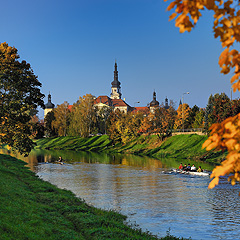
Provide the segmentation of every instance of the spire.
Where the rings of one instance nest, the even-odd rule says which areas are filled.
[[[156,101],[156,93],[154,88],[153,96],[153,100]]]
[[[48,103],[51,103],[51,95],[49,91],[48,99]]]
[[[179,106],[180,105],[182,105],[182,102],[180,98]]]
[[[167,109],[169,108],[168,102],[168,98],[166,96],[165,100],[165,104],[164,108]]]
[[[111,84],[112,84],[111,90],[112,89],[111,95],[111,99],[121,99],[121,86],[120,88],[121,83],[118,80],[118,76],[117,63],[115,59],[114,72],[114,79]]]
[[[118,80],[118,75],[117,64],[115,60],[115,64],[114,77],[114,81],[112,83],[112,87],[118,87],[116,88],[120,87],[120,82]]]

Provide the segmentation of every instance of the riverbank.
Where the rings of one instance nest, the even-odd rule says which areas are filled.
[[[1,206],[0,217],[1,221],[0,228],[0,235],[2,240],[13,239],[30,239],[38,240],[46,239],[50,240],[95,239],[161,239],[146,233],[142,232],[141,229],[137,229],[134,226],[130,227],[124,224],[126,217],[118,213],[111,211],[105,211],[88,205],[82,200],[78,198],[70,191],[59,189],[53,185],[40,179],[26,167],[24,162],[8,155],[0,155],[0,166]],[[162,239],[181,239],[169,235]]]
[[[124,145],[120,144],[113,145],[109,139],[107,135],[90,137],[91,138],[69,137],[47,138],[37,140],[37,148],[46,149],[64,150],[85,151],[101,152],[118,153],[125,153],[138,155],[143,156],[148,156],[153,157],[157,159],[168,158],[172,158],[191,159],[209,162],[210,163],[218,164],[226,157],[226,153],[221,152],[207,151],[204,149],[202,149],[202,145],[208,137],[195,134],[188,135],[179,135],[168,138],[161,143],[156,135],[146,136],[141,136],[134,139],[128,143]]]

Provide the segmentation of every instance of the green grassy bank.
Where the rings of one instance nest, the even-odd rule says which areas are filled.
[[[0,240],[19,239],[38,240],[46,239],[51,240],[90,239],[88,240],[101,239],[160,239],[133,227],[130,227],[124,224],[125,216],[112,211],[105,211],[89,206],[80,199],[74,196],[72,192],[66,190],[62,190],[38,178],[35,174],[25,167],[25,163],[17,159],[7,155],[0,155]],[[164,239],[181,239],[168,235]]]
[[[207,136],[202,136],[194,134],[189,135],[181,135],[173,136],[169,138],[162,142],[161,143],[156,135],[148,136],[141,136],[136,138],[124,145],[120,144],[113,145],[109,139],[107,135],[101,136],[96,136],[88,138],[67,137],[51,138],[41,139],[37,141],[37,148],[48,149],[64,150],[85,151],[106,152],[115,153],[125,153],[149,156],[159,159],[164,158],[171,158],[192,159],[210,162],[211,163],[220,163],[225,157],[226,153],[210,151],[208,152],[204,149],[202,149],[202,145],[207,138]]]

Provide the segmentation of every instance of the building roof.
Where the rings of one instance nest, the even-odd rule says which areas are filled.
[[[130,107],[124,100],[120,99],[112,99],[107,96],[103,95],[104,96],[98,96],[94,101],[94,105],[100,104],[101,103],[106,105],[111,106],[115,108],[116,107]]]
[[[136,112],[148,113],[149,112],[149,108],[147,107],[137,107],[133,108],[133,111]]]
[[[103,95],[104,96],[98,96],[94,101],[94,105],[99,104],[100,103],[105,104],[109,106],[112,106],[112,101],[111,103],[112,99],[111,99],[107,96]]]
[[[115,107],[125,107],[123,106],[127,107],[130,107],[126,102],[121,99],[111,99],[112,103],[112,106]]]

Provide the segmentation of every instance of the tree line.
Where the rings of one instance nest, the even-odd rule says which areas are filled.
[[[120,142],[124,144],[130,140],[142,134],[156,134],[161,141],[166,137],[170,136],[173,131],[179,129],[181,132],[184,125],[184,129],[200,128],[207,132],[210,126],[215,123],[219,123],[229,117],[234,116],[240,112],[240,99],[231,100],[225,93],[210,95],[206,108],[200,108],[195,105],[191,108],[187,103],[180,104],[176,110],[172,100],[167,108],[162,104],[153,111],[148,110],[142,111],[131,111],[126,114],[118,110],[114,111],[111,107],[105,107],[99,108],[94,106],[94,96],[90,94],[80,97],[78,101],[72,105],[71,110],[67,101],[57,106],[57,107],[47,114],[44,120],[44,133],[47,137],[70,136],[88,137],[99,134],[107,134],[114,143]]]

